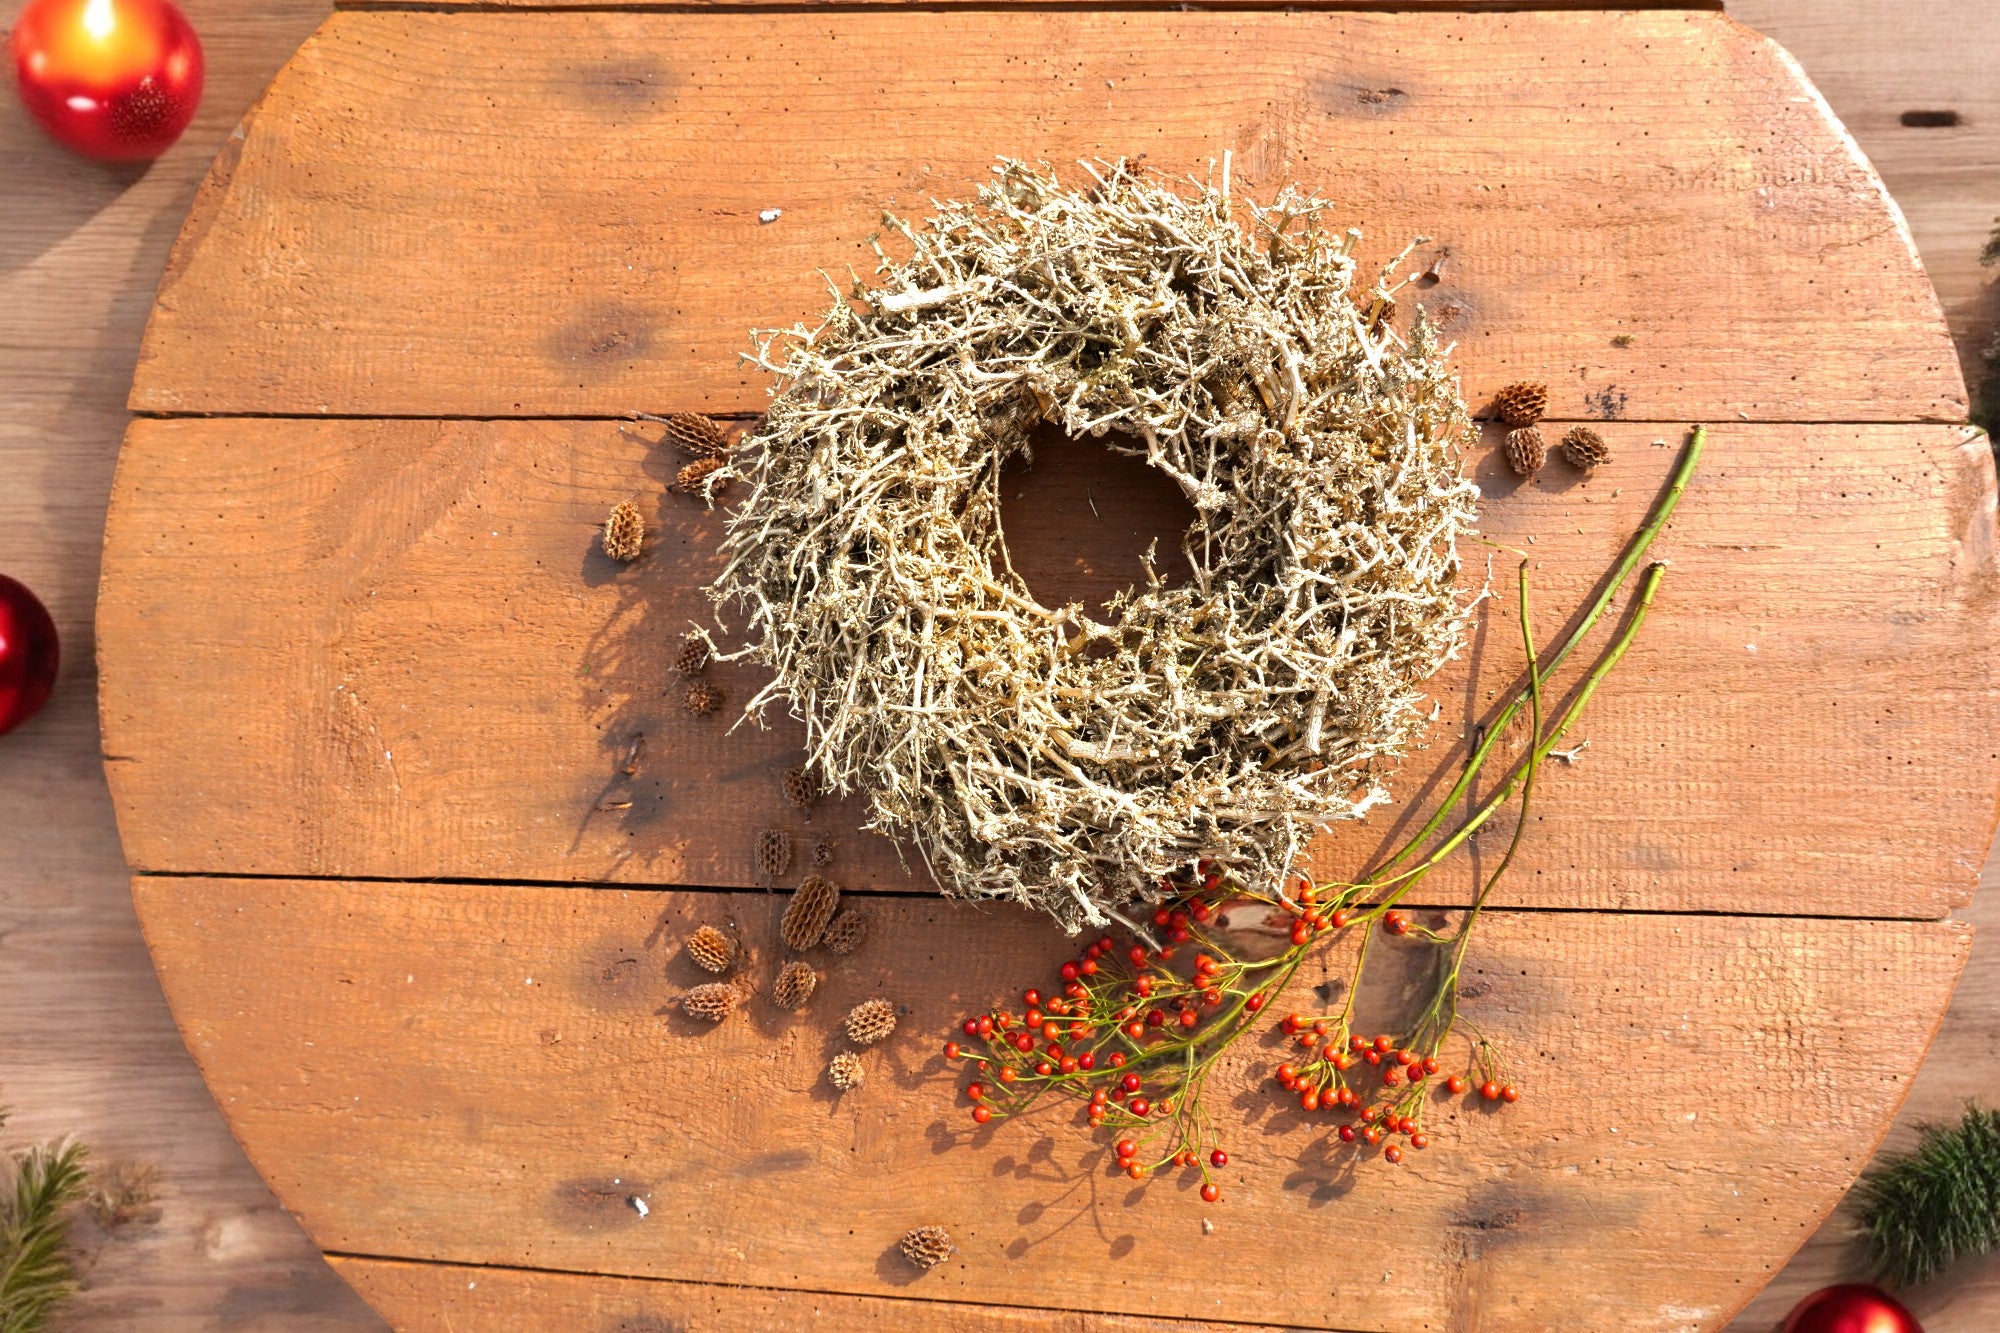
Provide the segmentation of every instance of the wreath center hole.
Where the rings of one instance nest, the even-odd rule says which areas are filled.
[[[1012,565],[1040,604],[1053,609],[1075,600],[1093,611],[1102,608],[1118,591],[1145,586],[1144,554],[1156,540],[1155,566],[1169,587],[1191,582],[1192,571],[1181,548],[1184,534],[1198,516],[1175,482],[1140,458],[1113,451],[1109,446],[1144,448],[1138,441],[1126,436],[1074,439],[1055,426],[1042,425],[1031,436],[1033,463],[1009,462],[1001,477],[1000,516]]]

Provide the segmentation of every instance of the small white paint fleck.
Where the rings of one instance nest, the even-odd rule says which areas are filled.
[[[629,1196],[628,1201],[640,1217],[645,1218],[649,1213],[649,1209],[645,1201],[637,1196]]]
[[[776,222],[782,215],[783,209],[772,208],[760,211],[758,218],[760,224],[766,225]]]
[[[1758,648],[1756,644],[1753,643],[1745,645],[1748,652],[1753,654],[1757,652]]]
[[[528,977],[524,979],[524,984],[531,985],[534,983],[532,977]]]
[[[468,1281],[468,1290],[476,1288],[476,1281]]]

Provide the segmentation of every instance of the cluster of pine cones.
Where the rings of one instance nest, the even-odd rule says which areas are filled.
[[[841,890],[832,880],[817,874],[807,876],[794,893],[781,919],[781,934],[789,949],[800,954],[820,945],[837,955],[851,955],[864,941],[868,924],[867,912],[854,906],[841,910]],[[741,979],[708,983],[691,988],[681,997],[681,1008],[691,1016],[719,1023],[728,1017],[755,992]],[[742,952],[736,939],[716,926],[703,925],[687,937],[682,947],[690,960],[706,971],[721,976],[735,966]],[[897,1025],[897,1009],[885,999],[876,998],[855,1006],[844,1018],[845,1032],[857,1046],[869,1046],[889,1037]],[[807,1007],[822,977],[806,960],[794,958],[780,968],[770,993],[773,1004],[795,1012]],[[776,876],[791,864],[790,839],[780,831],[767,831],[760,837],[757,852],[759,867]],[[829,1063],[828,1078],[842,1092],[862,1085],[866,1070],[858,1054],[842,1051]]]
[[[1495,397],[1495,408],[1502,421],[1512,428],[1506,438],[1506,457],[1514,471],[1524,477],[1533,477],[1546,461],[1548,450],[1537,423],[1542,420],[1547,404],[1547,385],[1538,383],[1516,382],[1503,387]],[[1573,465],[1588,470],[1609,462],[1609,445],[1599,433],[1587,426],[1576,425],[1561,438],[1560,447]]]
[[[727,457],[731,444],[725,429],[708,416],[692,413],[682,413],[667,417],[634,414],[641,419],[659,423],[664,426],[663,442],[670,442],[693,460],[680,468],[670,489],[712,500],[728,486]],[[644,552],[645,522],[637,505],[628,499],[613,507],[603,527],[602,544],[606,556],[621,563],[631,563]]]

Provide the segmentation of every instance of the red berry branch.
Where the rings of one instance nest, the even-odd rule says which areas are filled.
[[[1447,1091],[1510,1104],[1521,1097],[1492,1042],[1459,1012],[1459,979],[1478,917],[1520,847],[1542,762],[1569,731],[1643,625],[1666,566],[1647,564],[1619,631],[1561,708],[1548,715],[1543,688],[1608,610],[1675,509],[1702,453],[1706,430],[1696,427],[1659,499],[1578,624],[1544,660],[1534,644],[1526,559],[1518,570],[1518,604],[1528,678],[1486,729],[1455,785],[1416,834],[1358,880],[1314,883],[1302,876],[1268,894],[1234,881],[1221,866],[1200,861],[1192,877],[1162,880],[1163,901],[1150,918],[1159,938],[1099,938],[1061,967],[1059,989],[1024,991],[1019,1011],[1007,1006],[968,1018],[943,1054],[971,1065],[976,1077],[964,1089],[976,1124],[1020,1115],[1049,1095],[1082,1102],[1087,1125],[1116,1133],[1116,1166],[1135,1180],[1167,1167],[1199,1168],[1204,1201],[1220,1198],[1210,1171],[1229,1161],[1201,1093],[1218,1057],[1248,1031],[1313,950],[1335,934],[1359,932],[1356,956],[1340,1007],[1327,1014],[1289,1014],[1279,1026],[1300,1050],[1274,1072],[1304,1111],[1345,1112],[1338,1139],[1372,1148],[1400,1134],[1413,1150],[1429,1146],[1423,1119],[1455,1035],[1467,1042],[1463,1062],[1441,1079]],[[1404,1033],[1363,1034],[1353,1030],[1355,996],[1377,931],[1417,939],[1441,951],[1438,980],[1427,1006]],[[1518,795],[1521,807],[1508,848],[1454,928],[1441,931],[1421,925],[1396,905]],[[1242,958],[1221,935],[1232,913],[1261,910],[1291,918],[1289,946],[1273,958]],[[1479,777],[1523,708],[1529,713],[1529,740],[1488,794],[1472,800]],[[1402,1146],[1386,1142],[1384,1160],[1401,1162]],[[1472,813],[1449,822],[1469,798]]]

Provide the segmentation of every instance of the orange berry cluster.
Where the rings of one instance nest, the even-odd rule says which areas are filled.
[[[1273,1073],[1278,1084],[1297,1095],[1302,1111],[1346,1111],[1355,1118],[1338,1128],[1341,1142],[1375,1147],[1394,1134],[1404,1134],[1413,1149],[1428,1148],[1431,1138],[1422,1125],[1425,1110],[1441,1093],[1459,1096],[1473,1086],[1471,1078],[1457,1072],[1438,1080],[1441,1067],[1435,1046],[1423,1051],[1400,1043],[1388,1033],[1370,1037],[1347,1033],[1342,1017],[1312,1018],[1294,1013],[1282,1020],[1280,1029],[1308,1054],[1278,1065]],[[1518,1102],[1521,1092],[1511,1083],[1501,1081],[1491,1049],[1482,1041],[1474,1045],[1474,1066],[1467,1071],[1479,1077],[1478,1093],[1488,1101]],[[1359,1067],[1378,1071],[1383,1100],[1377,1105],[1363,1088]],[[1392,1164],[1402,1161],[1402,1149],[1391,1142],[1382,1156]]]

